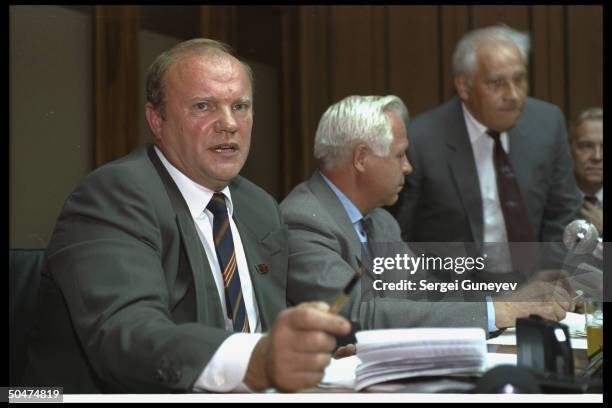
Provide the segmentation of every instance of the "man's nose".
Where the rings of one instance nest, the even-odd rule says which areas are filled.
[[[406,176],[413,172],[413,168],[411,164],[406,156],[404,156],[404,159],[402,165],[402,173]]]
[[[595,148],[594,155],[593,159],[596,161],[600,161],[603,160],[603,146],[596,146]]]
[[[511,81],[508,82],[507,90],[505,95],[506,99],[510,100],[515,101],[518,99],[519,90],[517,86]]]
[[[235,119],[233,110],[228,107],[220,109],[220,115],[215,124],[215,131],[220,132],[224,132],[233,133],[237,131],[238,125]]]

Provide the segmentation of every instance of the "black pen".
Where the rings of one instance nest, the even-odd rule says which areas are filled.
[[[351,290],[352,290],[362,275],[363,266],[359,258],[355,257],[359,268],[355,270],[355,274],[342,291],[337,298],[333,305],[331,306],[330,311],[333,313],[337,313],[347,301],[350,295]]]

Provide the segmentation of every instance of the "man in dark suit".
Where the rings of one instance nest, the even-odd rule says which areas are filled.
[[[603,110],[599,108],[589,108],[580,113],[570,129],[570,145],[572,157],[574,161],[574,174],[579,189],[583,197],[583,202],[580,214],[583,218],[595,225],[601,234],[603,230]]]
[[[231,55],[227,46],[212,40],[198,39],[182,43],[159,56],[148,70],[146,116],[156,143],[97,169],[67,198],[48,248],[46,269],[41,286],[38,316],[30,351],[29,381],[30,385],[63,386],[66,393],[97,392],[127,392],[258,391],[271,387],[287,392],[316,385],[335,345],[334,336],[347,334],[351,327],[346,320],[328,312],[328,304],[308,302],[286,310],[285,290],[287,267],[286,227],[282,223],[277,203],[266,192],[238,175],[247,157],[253,120],[252,75],[249,67]]]
[[[486,245],[496,261],[488,263],[502,271],[509,271],[520,257],[513,258],[505,246],[519,242],[560,242],[564,228],[577,215],[580,201],[573,175],[563,115],[556,106],[527,96],[529,36],[504,26],[496,26],[473,31],[465,35],[457,45],[453,58],[455,88],[458,96],[440,106],[417,117],[408,125],[407,130],[412,146],[409,156],[415,171],[408,177],[398,203],[392,210],[400,224],[404,240],[416,242],[473,242],[482,254]]]
[[[380,207],[395,203],[406,176],[413,170],[405,154],[409,144],[405,128],[409,113],[404,104],[397,96],[358,96],[352,95],[330,106],[322,116],[315,136],[314,153],[321,166],[311,178],[295,187],[281,203],[283,217],[289,228],[289,272],[287,282],[287,295],[289,302],[296,304],[307,299],[317,299],[330,302],[351,278],[358,267],[357,258],[394,257],[399,254],[417,258],[401,241],[399,225],[393,217]],[[473,293],[472,299],[466,299],[462,292],[449,295],[431,290],[382,290],[378,280],[396,283],[405,280],[434,282],[433,278],[423,266],[414,274],[403,271],[386,273],[375,277],[365,275],[353,289],[346,304],[339,312],[366,329],[409,327],[480,327],[489,333],[514,325],[516,318],[537,312],[547,319],[561,320],[570,307],[569,296],[565,289],[546,282],[536,282],[506,296],[500,296],[487,300],[482,293]],[[430,294],[443,294],[445,298],[430,301]],[[460,272],[452,276],[451,282],[461,277]]]

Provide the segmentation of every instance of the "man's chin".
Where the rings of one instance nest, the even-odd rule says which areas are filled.
[[[514,127],[519,119],[520,115],[520,111],[516,112],[514,111],[511,113],[506,112],[503,116],[503,121],[496,124],[497,126],[494,128],[500,132],[504,132],[508,131]]]
[[[391,206],[395,204],[398,200],[399,198],[399,194],[396,193],[391,197],[383,204],[386,206]]]
[[[585,178],[589,184],[596,185],[604,184],[603,183],[603,177],[601,176],[589,176]]]

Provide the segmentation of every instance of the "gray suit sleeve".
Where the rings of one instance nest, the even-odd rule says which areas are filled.
[[[105,170],[104,176],[97,172],[68,199],[58,223],[48,251],[48,264],[53,277],[61,289],[66,301],[74,328],[88,359],[97,375],[116,389],[147,391],[170,391],[164,387],[187,392],[216,350],[229,334],[223,330],[194,323],[175,324],[171,319],[169,308],[169,287],[162,263],[162,247],[160,226],[149,195],[145,194],[138,180]],[[180,377],[171,386],[159,378],[160,367],[168,372],[181,372]]]
[[[573,163],[570,153],[566,128],[562,113],[555,106],[556,122],[556,128],[554,129],[555,141],[554,145],[556,149],[552,154],[554,158],[550,179],[542,215],[542,220],[539,240],[547,243],[542,267],[553,268],[561,267],[566,262],[567,251],[562,242],[563,233],[565,226],[575,219],[580,218],[581,197],[575,182],[573,171]]]
[[[332,303],[346,284],[354,274],[354,254],[350,252],[348,239],[342,235],[332,219],[327,219],[318,212],[316,216],[300,211],[286,210],[284,217],[289,226],[289,269],[287,294],[291,305],[306,301],[319,300]],[[482,302],[437,302],[415,301],[404,299],[375,297],[364,300],[362,282],[354,289],[347,304],[341,309],[340,313],[351,320],[359,323],[362,329],[413,327],[481,327],[487,331],[486,312],[486,304]]]
[[[541,231],[541,241],[546,242],[560,242],[562,239],[563,231],[566,225],[578,217],[581,204],[580,194],[577,188],[573,172],[573,163],[570,155],[567,132],[563,117],[559,109],[555,107],[557,119],[556,123],[557,127],[554,133],[556,138],[553,171],[550,180],[551,185],[546,198],[546,204],[544,208]]]

